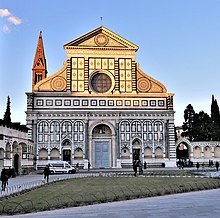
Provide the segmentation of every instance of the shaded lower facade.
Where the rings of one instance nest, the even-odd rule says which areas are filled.
[[[36,133],[35,138],[36,142],[36,151],[37,167],[41,168],[47,164],[49,160],[62,160],[66,161],[75,166],[78,162],[80,166],[86,169],[88,166],[88,162],[90,162],[92,168],[113,168],[132,167],[133,160],[140,160],[142,163],[146,161],[149,164],[160,164],[164,163],[168,166],[175,166],[176,157],[175,144],[173,140],[173,146],[170,145],[173,137],[173,129],[169,129],[170,124],[168,120],[164,119],[150,119],[135,117],[135,113],[128,116],[132,116],[132,119],[120,113],[109,113],[105,114],[96,112],[96,114],[89,113],[85,114],[80,114],[84,119],[55,119],[39,120],[33,127]]]

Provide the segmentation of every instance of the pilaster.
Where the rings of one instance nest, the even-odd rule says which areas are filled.
[[[71,91],[71,61],[69,58],[67,61],[67,76],[66,74],[67,78],[66,77],[67,80],[67,86],[66,87],[67,91]]]

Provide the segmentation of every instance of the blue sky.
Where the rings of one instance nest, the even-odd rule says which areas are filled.
[[[113,0],[109,1],[93,0],[76,1],[72,0],[0,0],[0,119],[2,119],[6,108],[7,96],[11,97],[11,117],[13,122],[20,122],[25,125],[26,96],[25,92],[31,92],[32,68],[39,32],[42,31],[48,70],[48,76],[61,69],[66,58],[66,53],[63,48],[64,44],[96,28],[101,25],[100,17],[103,17],[102,24],[107,28],[140,47],[135,58],[140,64],[140,68],[147,74],[163,83],[166,87],[169,93],[174,93],[175,125],[182,125],[184,110],[188,104],[192,104],[196,112],[203,110],[210,115],[212,93],[220,103],[220,0]]]

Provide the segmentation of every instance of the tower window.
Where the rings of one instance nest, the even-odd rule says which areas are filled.
[[[42,79],[42,75],[37,74],[35,80],[37,82],[41,81]]]

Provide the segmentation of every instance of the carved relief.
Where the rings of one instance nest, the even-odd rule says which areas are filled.
[[[82,42],[79,44],[78,45],[78,46],[83,47],[116,47],[127,48],[124,45],[111,38],[110,38],[107,36],[103,34],[98,34],[98,35],[91,38]]]
[[[98,34],[95,38],[95,41],[96,45],[101,46],[106,46],[108,42],[108,37],[106,35],[102,34]]]
[[[63,91],[66,87],[66,80],[62,77],[58,76],[60,77],[53,78],[51,81],[51,86],[54,91]]]
[[[143,78],[138,79],[137,83],[137,87],[139,92],[148,92],[151,87],[151,85],[150,81],[146,78],[141,77]]]

